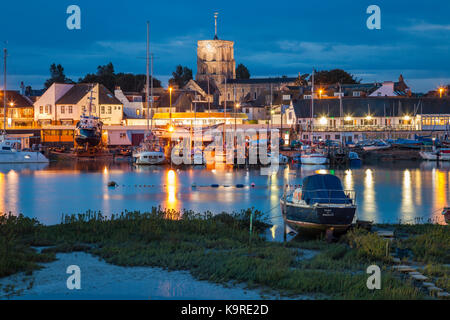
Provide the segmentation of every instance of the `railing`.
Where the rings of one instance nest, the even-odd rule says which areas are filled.
[[[319,189],[314,190],[302,190],[302,199],[312,204],[316,203],[323,204],[354,204],[356,199],[356,192],[353,190],[341,190]]]
[[[341,132],[362,131],[360,132],[367,131],[419,131],[421,130],[414,125],[393,125],[389,126],[377,125],[349,125],[341,126],[343,125],[335,126],[320,126],[320,125],[312,127],[308,125],[300,125],[300,129],[303,131],[312,131],[316,132],[337,131]]]

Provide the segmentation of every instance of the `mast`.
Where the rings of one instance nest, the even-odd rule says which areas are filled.
[[[150,120],[151,124],[151,128],[153,131],[153,122],[152,118],[153,110],[153,76],[153,60],[154,62],[153,52],[151,55],[151,96],[150,101],[151,111],[149,115],[150,116],[151,116]]]
[[[8,49],[4,48],[4,81],[3,96],[4,108],[4,120],[3,127],[4,135],[6,135],[6,109],[7,99],[6,94],[7,96],[6,89],[7,86],[6,81],[6,72],[7,50]]]
[[[312,134],[313,136],[313,123],[314,105],[314,69],[313,67],[312,74],[312,81],[311,98],[311,131],[310,138],[311,144],[312,146],[313,139]]]
[[[149,21],[147,21],[147,34],[146,53],[146,91],[147,111],[147,131],[146,136],[148,136],[150,127],[149,120]]]

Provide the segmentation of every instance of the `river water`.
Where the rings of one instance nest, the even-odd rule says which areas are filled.
[[[449,203],[450,164],[446,163],[409,162],[383,163],[367,165],[357,168],[330,169],[326,167],[299,167],[293,166],[279,169],[277,173],[267,176],[261,175],[260,170],[205,168],[172,169],[168,167],[137,167],[125,162],[114,163],[82,162],[62,162],[45,165],[11,165],[1,164],[0,169],[0,212],[22,213],[27,216],[36,218],[44,224],[55,224],[60,222],[62,214],[82,213],[88,210],[101,210],[104,215],[134,210],[147,211],[153,206],[174,209],[190,209],[201,212],[208,211],[215,213],[225,211],[230,212],[253,207],[262,211],[270,217],[275,227],[271,229],[274,237],[280,233],[281,222],[279,200],[283,192],[283,184],[300,184],[303,177],[318,172],[330,172],[340,177],[345,189],[352,189],[356,191],[358,219],[371,220],[378,223],[392,222],[414,223],[431,219],[435,222],[445,223],[440,210]],[[119,187],[111,188],[106,185],[110,181],[116,181]],[[235,184],[243,184],[244,188],[237,188]],[[219,184],[216,189],[211,184]]]

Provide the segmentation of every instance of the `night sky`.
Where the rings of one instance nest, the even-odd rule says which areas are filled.
[[[20,80],[38,90],[49,76],[49,67],[52,62],[62,64],[68,77],[75,80],[89,72],[94,73],[98,65],[113,62],[116,72],[145,73],[146,21],[151,23],[151,48],[155,56],[155,76],[165,83],[178,63],[196,70],[196,41],[214,38],[214,12],[219,11],[219,38],[235,41],[235,63],[243,63],[248,67],[253,77],[276,76],[294,76],[300,73],[310,73],[312,68],[321,69],[341,68],[351,72],[364,82],[394,80],[401,74],[415,92],[425,92],[440,85],[450,83],[450,1],[397,0],[379,1],[354,0],[290,1],[198,1],[135,1],[83,1],[78,0],[66,1],[2,1],[0,21],[0,41],[7,41],[8,57],[8,88],[19,89]],[[75,4],[81,8],[81,30],[68,30],[66,26],[67,6]],[[381,9],[381,30],[369,30],[366,26],[367,6],[377,4]]]

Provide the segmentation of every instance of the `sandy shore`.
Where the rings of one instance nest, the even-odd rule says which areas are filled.
[[[0,279],[0,299],[118,299],[160,300],[173,299],[225,299],[230,300],[251,299],[276,299],[280,297],[263,295],[259,291],[251,290],[246,290],[241,286],[230,288],[204,281],[195,280],[188,272],[170,272],[159,268],[141,267],[122,267],[109,264],[92,255],[81,252],[56,254],[58,260],[45,264],[43,269],[34,272],[28,276],[22,273]],[[66,268],[70,265],[78,265],[81,270],[81,290],[68,290],[65,283],[70,274],[66,274]],[[16,294],[9,296],[4,292],[7,285],[13,285]]]

